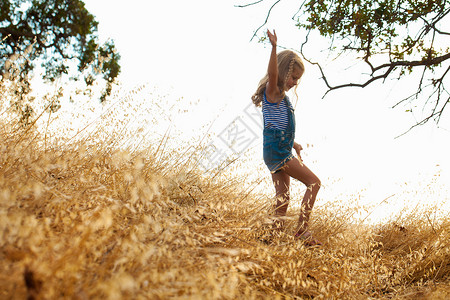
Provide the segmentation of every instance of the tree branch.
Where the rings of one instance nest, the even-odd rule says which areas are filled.
[[[432,59],[430,59],[419,61],[402,61],[392,62],[387,64],[383,64],[377,67],[373,68],[372,77],[366,81],[362,83],[349,83],[333,86],[329,84],[323,71],[321,66],[317,63],[314,63],[307,60],[309,62],[313,64],[318,66],[321,73],[324,81],[328,88],[328,90],[323,97],[325,97],[330,91],[346,87],[359,87],[363,88],[375,81],[382,79],[386,79],[389,75],[395,68],[400,66],[405,67],[429,66],[438,64],[450,58],[450,53],[446,54]],[[381,70],[387,68],[387,69],[384,73],[376,76],[373,76],[374,73]]]
[[[6,36],[10,35],[16,37],[25,37],[34,38],[35,35],[32,33],[28,31],[18,30],[14,28],[8,27],[3,27],[5,28],[0,28],[0,34]]]
[[[432,83],[424,88],[432,86],[434,87],[433,91],[430,95],[426,101],[427,104],[435,94],[436,96],[435,104],[430,114],[419,122],[416,122],[416,124],[410,127],[407,131],[396,137],[397,138],[404,135],[416,127],[417,127],[426,123],[432,119],[437,123],[439,123],[441,117],[445,109],[450,101],[450,97],[444,100],[443,101],[442,96],[444,92],[448,95],[450,94],[445,88],[443,79],[447,76],[450,71],[450,65],[439,79],[432,79]],[[412,97],[417,99],[418,95],[422,91],[417,91],[417,92],[400,101],[395,104],[392,108],[396,107],[402,103],[409,100],[412,101]],[[444,103],[440,109],[438,107],[442,102]]]
[[[406,134],[412,130],[416,127],[420,126],[425,124],[432,119],[437,119],[437,123],[438,123],[448,103],[450,103],[450,97],[448,97],[444,103],[443,107],[438,111],[436,113],[435,111],[425,118],[424,118],[419,122],[418,122],[409,128],[408,130],[401,134],[394,138],[398,138]]]
[[[265,20],[263,24],[257,28],[252,37],[250,40],[251,42],[256,35],[259,30],[265,25],[266,25],[269,18],[272,10],[275,6],[277,4],[282,0],[277,0],[270,8],[268,12]]]
[[[450,59],[450,53],[447,53],[447,54],[430,59],[413,61],[398,61],[380,65],[380,66],[374,68],[374,72],[375,72],[384,68],[390,67],[392,66],[396,67],[401,66],[413,67],[420,66],[430,66],[439,64],[448,59]]]
[[[264,1],[265,0],[260,0],[252,3],[241,5],[235,5],[235,7],[240,8],[242,8],[254,5]]]
[[[292,20],[296,19],[295,18],[299,13],[302,9],[307,0],[305,0],[300,6],[296,13],[292,16]]]
[[[323,96],[324,98],[330,91],[347,87],[365,87],[376,81],[383,80],[397,76],[395,70],[400,71],[397,80],[406,77],[406,71],[416,70],[422,68],[420,81],[412,95],[397,103],[394,107],[407,100],[412,101],[422,101],[422,96],[425,92],[430,92],[424,97],[424,110],[421,115],[428,115],[411,128],[424,124],[433,118],[437,123],[448,105],[450,92],[444,87],[444,77],[448,78],[450,72],[446,62],[450,61],[450,53],[444,53],[449,50],[434,49],[435,40],[440,34],[442,38],[450,34],[445,28],[439,28],[441,24],[445,24],[445,18],[449,16],[450,10],[447,0],[432,12],[427,11],[411,13],[408,5],[405,6],[399,1],[391,7],[397,6],[396,12],[389,11],[389,18],[393,12],[401,15],[394,18],[394,23],[385,22],[383,28],[373,29],[369,23],[362,38],[358,34],[344,28],[333,28],[333,21],[329,15],[332,8],[340,15],[340,5],[347,5],[358,8],[357,4],[344,4],[345,1],[331,1],[325,5],[320,1],[299,0],[300,7],[293,17],[293,19],[303,12],[306,16],[306,25],[301,23],[299,18],[297,26],[305,28],[305,39],[301,44],[299,50],[290,49],[300,54],[304,60],[318,67],[319,71],[327,89]],[[332,46],[335,38],[345,43],[340,49],[341,53],[354,52],[358,53],[358,61],[363,62],[370,68],[362,79],[337,85],[332,85],[325,73],[325,68],[318,62],[314,62],[305,57],[304,53],[313,31],[319,29],[321,36],[331,37],[331,45],[328,49],[330,53],[335,50]],[[254,31],[251,41],[267,23],[273,9],[281,0],[274,1],[267,13],[264,23]],[[398,24],[408,31],[407,39],[397,41],[393,38],[398,37],[397,31],[392,28]],[[440,78],[436,78],[435,72],[447,69]],[[264,0],[254,1],[250,4],[237,7],[244,7],[260,3]],[[344,12],[350,19],[354,16],[349,12]],[[371,11],[368,7],[365,12],[368,17]],[[347,38],[351,41],[347,46],[345,42]],[[418,28],[411,24],[421,23]],[[361,38],[361,45],[355,42]],[[370,21],[377,25],[378,21]],[[384,61],[377,60],[384,57]],[[366,26],[362,26],[363,31]]]

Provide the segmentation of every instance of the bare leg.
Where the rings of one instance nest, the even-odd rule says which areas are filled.
[[[283,172],[292,177],[300,181],[305,184],[307,188],[302,202],[301,207],[297,230],[296,233],[298,235],[305,233],[308,227],[309,220],[310,216],[316,197],[321,185],[319,178],[305,165],[296,158],[292,158],[284,167]]]
[[[290,197],[289,193],[290,177],[282,170],[272,175],[272,179],[275,187],[276,193],[276,197],[275,216],[280,217],[285,217],[289,202]],[[280,229],[284,226],[284,222],[280,219],[275,222],[275,228]]]

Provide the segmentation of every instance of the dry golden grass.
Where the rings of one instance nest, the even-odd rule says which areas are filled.
[[[448,299],[450,295],[450,220],[448,216],[433,222],[427,218],[427,212],[418,212],[375,228],[348,223],[351,210],[335,207],[317,208],[313,214],[312,229],[325,244],[319,248],[307,248],[291,238],[297,212],[290,210],[288,228],[282,233],[271,232],[270,200],[249,192],[250,188],[241,186],[241,178],[211,178],[202,174],[188,154],[182,152],[162,151],[158,142],[144,150],[120,149],[117,134],[103,134],[101,143],[91,135],[70,143],[52,142],[35,128],[20,128],[12,121],[2,121],[0,128],[0,299],[7,299],[171,299],[411,299]]]

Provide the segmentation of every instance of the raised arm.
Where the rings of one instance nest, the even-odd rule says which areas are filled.
[[[276,48],[277,48],[277,37],[274,29],[273,34],[267,29],[267,34],[270,42],[272,45],[272,49],[269,62],[268,69],[269,80],[266,89],[267,100],[272,103],[276,103],[280,101],[280,92],[278,86],[278,68]]]

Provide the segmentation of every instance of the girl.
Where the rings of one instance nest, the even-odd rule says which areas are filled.
[[[260,82],[256,92],[252,97],[253,103],[257,106],[262,106],[264,123],[263,140],[263,152],[264,160],[271,173],[276,192],[276,200],[275,215],[278,217],[285,217],[289,202],[289,194],[290,176],[305,184],[307,188],[301,206],[300,214],[295,234],[295,238],[303,240],[307,246],[321,245],[308,230],[308,223],[315,200],[321,184],[319,178],[303,164],[300,154],[302,147],[294,141],[295,133],[295,121],[294,110],[291,103],[285,93],[297,85],[304,72],[304,66],[300,57],[290,50],[281,51],[277,56],[276,50],[277,44],[277,37],[275,32],[271,33],[268,29],[267,33],[272,47],[267,74]],[[283,227],[282,218],[276,222],[278,227]],[[296,151],[298,158],[293,156],[292,149]]]

